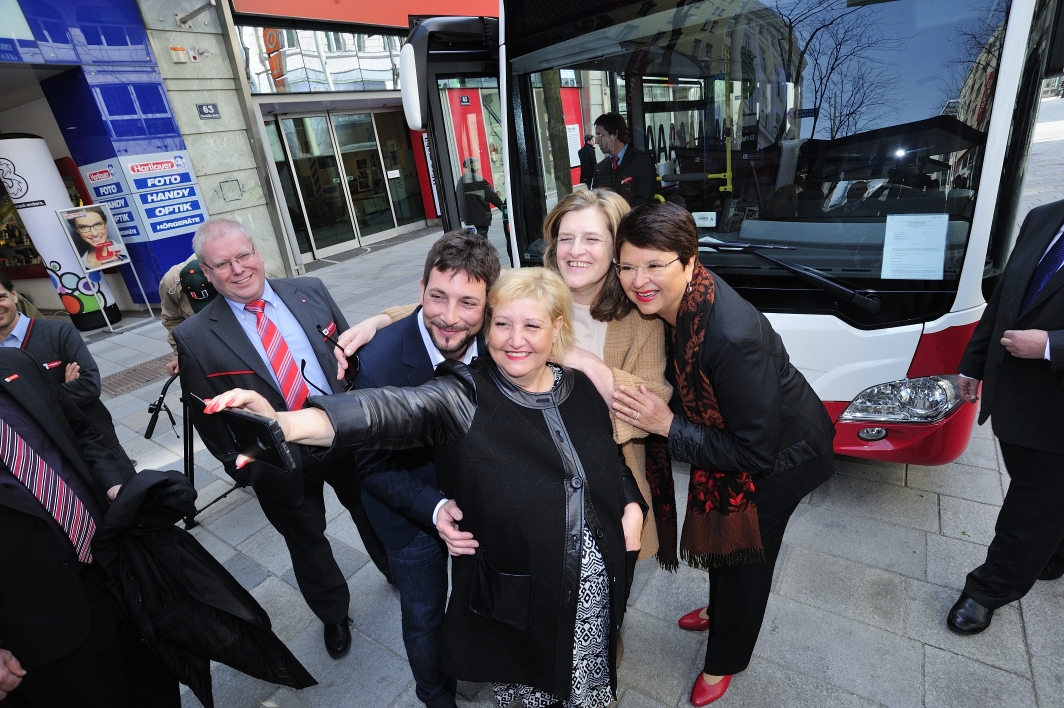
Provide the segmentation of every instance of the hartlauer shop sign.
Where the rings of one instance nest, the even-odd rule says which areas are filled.
[[[365,0],[302,0],[298,3],[293,3],[289,0],[233,0],[233,7],[237,13],[270,17],[324,20],[382,27],[408,28],[410,16],[452,15],[457,16],[498,16],[499,0],[449,0],[445,3],[435,0],[390,0],[386,2],[369,2]]]

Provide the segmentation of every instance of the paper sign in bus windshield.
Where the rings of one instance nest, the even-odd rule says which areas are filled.
[[[942,280],[944,276],[944,263],[949,214],[900,214],[887,216],[884,243],[881,275],[882,279],[933,280]]]

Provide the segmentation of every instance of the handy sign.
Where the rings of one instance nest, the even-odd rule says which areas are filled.
[[[221,117],[217,104],[213,103],[207,103],[205,104],[196,104],[199,117],[201,120],[214,119],[220,119]]]

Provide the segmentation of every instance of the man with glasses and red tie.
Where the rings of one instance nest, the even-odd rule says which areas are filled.
[[[653,202],[658,189],[657,174],[654,157],[631,144],[625,119],[619,113],[605,113],[595,120],[595,136],[598,147],[607,157],[597,164],[593,186],[611,189],[624,197],[633,208]]]
[[[152,706],[175,708],[181,704],[177,681],[153,656],[117,606],[94,559],[91,544],[105,512],[123,484],[136,473],[128,461],[115,459],[87,418],[33,358],[17,348],[0,348],[0,537],[4,544],[0,584],[0,704],[5,708],[50,708],[60,706],[112,708]]]
[[[1064,224],[1064,200],[1032,209],[1023,222],[1005,271],[974,332],[959,366],[959,394],[972,404],[979,400],[979,382],[983,382],[979,424],[989,417],[1011,480],[984,563],[968,574],[962,594],[947,616],[947,626],[959,634],[975,634],[989,627],[994,610],[1023,597],[1037,581],[1055,581],[1064,575],[1064,376]]]
[[[207,278],[221,296],[172,331],[178,350],[182,390],[205,399],[233,388],[251,389],[265,396],[277,410],[299,410],[310,395],[341,392],[344,382],[325,372],[336,371],[338,363],[328,340],[347,329],[347,322],[322,282],[316,278],[266,279],[264,261],[249,235],[237,221],[214,218],[198,229],[192,246]],[[295,577],[306,602],[323,623],[326,649],[335,660],[345,655],[350,648],[349,589],[326,535],[324,482],[330,483],[342,504],[349,510],[371,559],[390,582],[386,553],[362,508],[360,484],[350,455],[321,461],[299,456],[299,448],[292,448],[302,474],[291,475],[254,461],[238,469],[236,456],[217,417],[193,410],[193,421],[206,446],[238,483],[254,487],[265,516],[285,539],[291,555]]]

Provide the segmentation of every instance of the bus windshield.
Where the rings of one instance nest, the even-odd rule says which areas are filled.
[[[935,319],[952,306],[969,237],[1010,3],[1006,0],[724,0],[610,3],[608,11],[568,18],[561,2],[556,17],[549,16],[554,0],[507,2],[505,31],[518,143],[515,193],[541,202],[521,215],[527,242],[537,238],[543,215],[571,190],[596,186],[593,169],[581,168],[580,150],[601,114],[620,113],[627,126],[627,147],[650,154],[656,169],[655,197],[683,205],[693,214],[705,247],[699,258],[763,311],[831,313],[862,329]],[[876,313],[862,312],[753,255],[710,249],[717,240],[793,246],[784,259],[813,269],[860,292],[874,291],[884,306]],[[600,168],[608,156],[598,144],[593,155]],[[526,262],[536,262],[534,243],[523,250]],[[988,273],[1002,265],[987,261]]]

